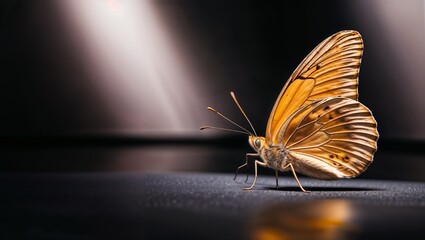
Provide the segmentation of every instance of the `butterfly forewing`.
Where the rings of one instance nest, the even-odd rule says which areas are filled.
[[[328,38],[318,45],[301,63],[292,74],[282,90],[274,106],[269,119],[266,131],[266,139],[269,144],[279,143],[278,139],[285,121],[296,111],[301,107],[323,98],[340,96],[357,100],[358,96],[358,77],[363,49],[363,42],[359,33],[355,31],[341,31]]]
[[[333,97],[314,102],[301,108],[288,119],[286,124],[287,128],[280,140],[291,155],[300,160],[296,162],[301,168],[300,172],[317,178],[314,174],[324,174],[329,178],[342,178],[353,177],[365,170],[367,166],[371,163],[377,147],[375,142],[378,138],[377,125],[369,109],[355,100],[341,97]],[[303,170],[311,168],[313,166],[318,169],[316,173],[303,172]]]

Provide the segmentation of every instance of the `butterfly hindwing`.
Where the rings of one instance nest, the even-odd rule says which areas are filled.
[[[287,118],[299,108],[310,103],[323,98],[340,96],[357,100],[358,96],[358,80],[359,70],[363,49],[363,42],[360,34],[355,31],[341,31],[329,37],[322,42],[303,60],[290,77],[281,92],[274,106],[269,118],[266,131],[266,139],[269,144],[279,143],[277,139]]]
[[[316,101],[301,108],[289,117],[285,125],[285,130],[279,136],[279,140],[290,153],[292,157],[303,161],[297,161],[298,171],[307,175],[323,179],[346,178],[354,177],[364,171],[371,162],[377,147],[376,142],[378,138],[377,125],[369,109],[357,101],[352,99],[340,97],[332,97]],[[310,168],[315,170],[309,171]]]

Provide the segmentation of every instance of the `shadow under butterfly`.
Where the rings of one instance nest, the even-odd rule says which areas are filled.
[[[347,30],[336,33],[319,44],[300,64],[292,74],[278,96],[268,120],[265,137],[257,136],[256,132],[233,92],[229,93],[247,120],[253,133],[228,118],[213,108],[207,108],[241,129],[239,130],[208,126],[204,126],[199,129],[215,129],[248,134],[250,146],[254,149],[256,153],[247,153],[245,163],[238,167],[235,178],[241,168],[248,167],[248,158],[255,158],[255,177],[251,186],[243,189],[250,190],[255,186],[257,175],[257,166],[269,167],[275,170],[276,178],[276,187],[278,187],[278,172],[292,171],[294,177],[302,191],[307,192],[302,186],[297,176],[297,172],[310,177],[326,180],[331,180],[356,177],[368,167],[373,160],[373,156],[376,151],[379,134],[377,130],[377,123],[369,109],[358,101],[358,78],[363,50],[363,41],[361,36],[357,31]]]

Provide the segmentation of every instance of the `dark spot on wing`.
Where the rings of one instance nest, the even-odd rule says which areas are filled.
[[[343,160],[345,162],[349,162],[350,160],[351,159],[347,156],[345,156]]]
[[[316,70],[318,70],[322,67],[320,63],[316,65]]]

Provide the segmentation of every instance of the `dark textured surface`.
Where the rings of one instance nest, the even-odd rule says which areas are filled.
[[[145,175],[145,183],[150,196],[171,201],[174,198],[189,198],[194,200],[189,207],[183,200],[183,207],[187,207],[210,211],[213,209],[227,213],[231,212],[238,213],[244,209],[271,202],[295,202],[311,200],[334,198],[343,198],[358,201],[362,201],[371,204],[398,206],[420,206],[425,207],[425,183],[370,180],[355,179],[332,181],[324,181],[307,178],[299,178],[305,189],[310,190],[310,193],[302,193],[295,181],[293,177],[279,177],[279,189],[275,190],[275,178],[268,176],[259,176],[255,188],[251,191],[243,191],[242,187],[251,185],[249,184],[243,184],[244,176],[240,175],[237,180],[233,183],[233,175],[227,174],[189,174],[181,173],[179,174],[159,174]],[[252,178],[247,182],[252,183]],[[170,203],[163,203],[167,205]]]
[[[425,183],[415,182],[364,180],[359,179],[332,181],[323,181],[306,178],[300,179],[304,187],[313,192],[305,193],[300,191],[294,179],[289,177],[280,177],[280,187],[276,191],[274,177],[260,176],[254,191],[242,191],[244,176],[240,176],[234,183],[232,174],[172,173],[166,174],[111,173],[95,173],[41,174],[0,174],[0,187],[2,191],[0,225],[0,239],[28,238],[57,239],[156,239],[160,238],[211,239],[225,238],[236,239],[247,237],[253,228],[249,226],[273,205],[289,214],[282,213],[278,216],[290,216],[288,209],[297,209],[298,205],[327,201],[343,201],[344,209],[336,211],[348,212],[355,217],[345,220],[363,229],[350,237],[355,238],[381,237],[410,235],[425,236],[422,227],[425,217]]]

